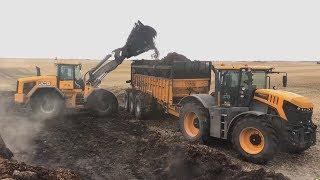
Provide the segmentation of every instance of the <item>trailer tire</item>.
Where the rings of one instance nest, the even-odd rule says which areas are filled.
[[[270,122],[264,118],[255,117],[250,116],[244,118],[246,119],[241,120],[237,123],[233,129],[232,136],[232,142],[234,149],[238,151],[239,155],[246,160],[254,163],[263,164],[271,160],[278,151],[279,149],[279,140],[276,134],[276,131]]]
[[[141,120],[145,118],[147,114],[147,108],[145,102],[145,96],[142,94],[140,94],[135,97],[135,111],[134,113],[136,118]]]
[[[57,117],[62,114],[65,104],[63,99],[60,95],[53,91],[41,91],[34,95],[30,100],[30,105],[35,117],[39,117],[42,119],[48,119]]]
[[[183,136],[189,141],[193,142],[198,141],[204,144],[206,144],[208,140],[209,136],[209,126],[210,118],[207,111],[201,104],[197,103],[194,103],[190,102],[192,103],[187,103],[182,106],[179,117],[180,126]]]
[[[132,90],[129,94],[129,113],[133,115],[134,115],[135,111],[135,104],[136,106],[135,101],[135,94]]]
[[[129,97],[130,91],[128,90],[126,90],[124,94],[124,108],[128,113],[130,109],[129,108]]]
[[[87,107],[94,115],[99,116],[108,116],[116,114],[118,111],[118,102],[116,96],[111,92],[104,89],[98,89],[94,91],[89,95],[87,103]]]

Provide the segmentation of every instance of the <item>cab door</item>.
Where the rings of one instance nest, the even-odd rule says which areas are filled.
[[[218,106],[227,107],[233,107],[238,105],[239,87],[239,70],[221,70],[223,71],[218,71],[216,74],[216,96],[218,99]]]
[[[58,69],[58,74],[59,80],[58,85],[59,83],[59,89],[62,90],[73,90],[74,88],[74,79],[75,75],[74,70],[74,66],[68,65],[60,65],[60,67]]]

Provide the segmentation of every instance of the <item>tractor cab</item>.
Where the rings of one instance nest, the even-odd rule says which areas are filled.
[[[82,72],[81,74],[82,65],[78,63],[56,63],[57,72],[58,84],[61,90],[62,89],[66,89],[64,90],[71,89],[83,89],[84,87],[84,82],[82,78]]]
[[[265,66],[230,66],[220,65],[222,66],[214,67],[213,69],[215,73],[215,92],[216,102],[218,106],[227,107],[248,107],[253,97],[254,93],[256,89],[270,89],[270,78],[268,75],[272,73],[282,73],[280,72],[273,72],[273,68]],[[283,86],[285,87],[287,83],[287,78],[286,74],[283,78]]]

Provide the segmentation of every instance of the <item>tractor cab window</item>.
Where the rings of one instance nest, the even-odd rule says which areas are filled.
[[[254,71],[242,69],[241,83],[240,87],[241,86],[247,89],[249,88],[256,89],[261,89],[266,88],[267,76],[265,71]]]
[[[239,73],[240,75],[239,71],[229,70],[231,71],[225,70],[224,71],[220,71],[219,74],[220,84],[218,84],[219,90],[217,91],[220,91],[220,97],[222,105],[227,107],[236,105],[238,95],[239,83],[239,78],[240,80]]]
[[[59,69],[58,67],[58,72],[60,80],[74,80],[74,66],[66,65],[61,65]]]
[[[254,71],[246,69],[242,69],[241,72],[240,86],[239,93],[238,106],[249,106],[251,100],[253,96],[254,91],[257,89],[266,88],[266,72],[264,71]]]

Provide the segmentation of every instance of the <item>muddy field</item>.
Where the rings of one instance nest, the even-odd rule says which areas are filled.
[[[301,155],[280,154],[271,162],[266,165],[257,165],[241,161],[230,147],[229,143],[213,139],[209,146],[189,143],[184,140],[178,129],[177,119],[170,117],[151,117],[146,120],[137,120],[123,110],[117,116],[109,118],[95,118],[84,112],[68,112],[67,116],[52,120],[42,121],[28,114],[28,109],[17,110],[10,108],[6,111],[2,107],[0,117],[0,131],[9,148],[14,152],[16,160],[26,162],[33,165],[42,165],[49,168],[63,167],[76,171],[85,179],[126,178],[157,178],[162,179],[178,177],[210,178],[215,177],[219,179],[245,177],[255,179],[262,176],[284,177],[279,174],[265,173],[260,167],[267,171],[281,173],[293,179],[313,179],[320,176],[320,142]],[[320,66],[312,62],[277,62],[269,63],[281,71],[288,71],[289,85],[288,90],[311,98],[315,105],[314,121],[319,125],[320,91]],[[45,74],[44,68],[48,68],[46,74],[54,74],[54,65],[40,60],[28,61],[27,67],[23,67],[22,61],[17,59],[15,63],[10,60],[0,60],[0,87],[2,91],[14,90],[17,77],[34,73],[33,64],[39,64]],[[128,86],[125,82],[129,77],[129,62],[125,62],[116,71],[111,73],[104,81],[102,86],[110,89],[117,95],[121,103],[123,90]],[[11,95],[1,96],[1,105],[10,103]],[[84,69],[88,69],[94,62],[84,60]],[[275,85],[280,84],[280,78],[275,78]],[[265,62],[254,62],[254,64],[269,65]]]

